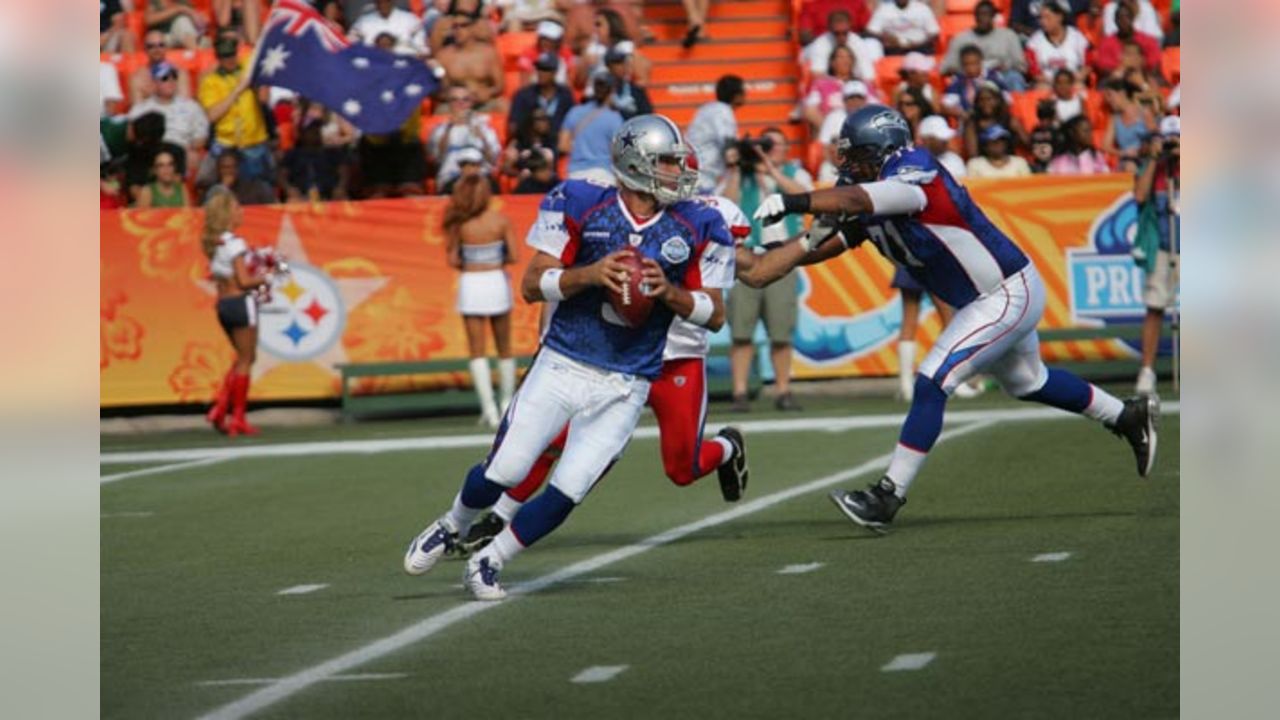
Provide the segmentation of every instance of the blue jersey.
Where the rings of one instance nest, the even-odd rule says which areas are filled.
[[[923,191],[923,209],[908,213],[875,215],[865,220],[867,232],[882,254],[904,269],[927,290],[955,308],[963,307],[982,295],[996,290],[1005,279],[1017,273],[1029,264],[1027,256],[983,214],[967,193],[926,149],[907,147],[891,155],[884,164],[880,177],[882,181],[905,183]]]
[[[561,184],[545,196],[527,242],[533,249],[558,257],[566,268],[592,264],[610,253],[631,245],[660,264],[669,282],[693,291],[705,287],[724,287],[734,274],[734,242],[720,212],[703,202],[684,201],[669,205],[644,222],[632,217],[614,188],[574,179]],[[631,329],[614,312],[602,287],[591,287],[555,305],[543,341],[546,346],[572,358],[603,369],[655,379],[661,372],[663,349],[675,313],[659,301],[643,325]]]

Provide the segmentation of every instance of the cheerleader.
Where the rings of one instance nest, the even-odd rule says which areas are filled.
[[[245,416],[251,369],[255,360],[258,334],[258,291],[267,280],[266,268],[249,249],[245,241],[232,232],[243,220],[243,210],[231,191],[215,187],[205,205],[205,221],[202,239],[203,250],[210,260],[210,273],[216,285],[218,299],[216,306],[218,321],[226,333],[236,353],[236,360],[225,377],[214,403],[206,418],[216,430],[233,436],[258,434],[258,430],[247,422]]]
[[[471,377],[482,408],[481,422],[492,428],[496,428],[514,393],[516,365],[510,348],[512,292],[504,267],[515,262],[516,254],[512,228],[507,218],[499,211],[490,207],[491,191],[487,177],[466,172],[455,185],[444,213],[443,225],[449,266],[461,271],[457,300],[458,311],[463,317],[469,348]],[[492,383],[485,345],[485,324],[491,328],[499,358],[500,407],[494,403]]]

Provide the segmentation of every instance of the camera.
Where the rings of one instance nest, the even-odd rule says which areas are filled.
[[[773,139],[768,137],[752,138],[748,135],[737,141],[736,146],[739,156],[739,163],[742,173],[755,173],[760,160],[755,148],[759,148],[760,152],[767,153],[773,149]]]

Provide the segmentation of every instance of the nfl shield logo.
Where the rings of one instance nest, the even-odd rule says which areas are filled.
[[[631,246],[635,247],[640,245],[643,241],[643,235],[635,233],[631,233],[629,236],[629,241]]]

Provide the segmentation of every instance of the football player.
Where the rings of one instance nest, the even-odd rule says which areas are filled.
[[[990,373],[1015,398],[1039,402],[1093,418],[1131,444],[1140,477],[1147,475],[1155,461],[1157,407],[1146,397],[1122,401],[1066,371],[1047,368],[1041,360],[1036,326],[1043,312],[1045,293],[1038,272],[1027,256],[982,213],[962,186],[955,182],[926,149],[912,147],[910,127],[894,109],[872,104],[848,115],[836,145],[843,179],[838,187],[802,194],[769,196],[754,215],[768,225],[792,213],[830,214],[854,220],[840,224],[840,242],[821,242],[831,223],[820,223],[806,243],[782,250],[774,259],[800,259],[815,242],[823,259],[870,238],[881,253],[911,274],[924,288],[955,308],[955,314],[921,365],[915,379],[914,397],[886,474],[865,490],[832,492],[831,499],[853,522],[881,532],[892,522],[940,432],[945,405],[955,388],[978,372]]]
[[[430,570],[470,527],[476,517],[527,476],[536,461],[563,427],[568,427],[564,451],[546,490],[518,510],[509,525],[465,564],[464,583],[477,599],[496,600],[506,596],[497,576],[509,560],[560,525],[621,454],[631,436],[654,379],[659,376],[668,329],[675,316],[713,330],[724,324],[722,288],[734,274],[733,242],[720,214],[692,198],[698,175],[691,151],[675,124],[661,115],[642,115],[625,122],[611,141],[611,160],[619,188],[571,179],[547,193],[527,241],[536,252],[521,282],[526,301],[555,303],[538,355],[503,420],[487,460],[471,469],[450,509],[413,539],[404,558],[405,571],[416,576]],[[643,254],[642,278],[656,302],[647,318],[636,327],[629,326],[612,308],[605,291],[621,293],[629,275],[623,258],[628,246]]]

